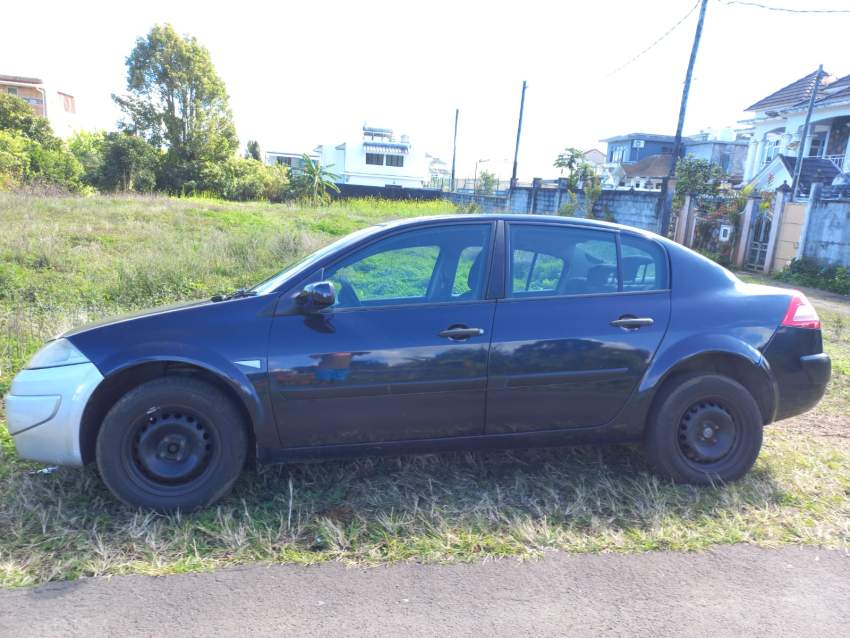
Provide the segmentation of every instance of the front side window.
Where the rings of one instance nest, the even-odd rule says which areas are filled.
[[[567,227],[512,224],[510,228],[510,296],[517,297],[611,293],[619,290],[616,240],[613,232]]]
[[[337,294],[336,308],[342,308],[483,299],[485,282],[490,232],[490,224],[465,224],[461,225],[419,229],[405,232],[377,241],[325,270],[323,278],[333,283]]]
[[[386,165],[396,167],[402,167],[403,163],[404,157],[399,155],[386,155]]]
[[[365,161],[367,165],[384,165],[384,154],[366,153]]]

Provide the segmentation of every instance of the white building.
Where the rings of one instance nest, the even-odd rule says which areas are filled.
[[[47,118],[55,134],[60,137],[66,138],[72,135],[79,127],[77,119],[75,97],[68,93],[54,89],[44,83],[42,79],[10,75],[0,75],[0,92],[10,94],[27,102],[35,114]]]
[[[815,71],[758,101],[745,110],[755,113],[753,118],[744,122],[753,127],[753,135],[750,141],[744,171],[744,182],[753,184],[758,190],[773,190],[785,182],[790,185],[794,173],[807,111],[817,75]],[[811,183],[818,182],[829,183],[840,173],[850,171],[850,80],[850,76],[839,78],[825,74],[817,90],[809,133],[805,142],[800,183],[800,191],[806,194]]]
[[[267,151],[264,155],[266,164],[271,165],[279,164],[289,167],[290,171],[297,174],[303,167],[305,163],[304,157],[305,155],[314,162],[320,162],[320,157],[317,152],[307,153],[302,153],[278,151]]]
[[[340,176],[339,183],[344,184],[380,187],[391,186],[410,188],[423,188],[431,181],[430,163],[432,158],[414,146],[406,135],[401,135],[397,141],[392,130],[364,126],[360,137],[348,140],[336,145],[330,144],[320,145],[316,150],[320,157],[321,164],[331,172]]]

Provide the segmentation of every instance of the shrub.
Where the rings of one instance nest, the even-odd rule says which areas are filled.
[[[775,276],[779,280],[799,285],[817,288],[841,294],[850,294],[850,271],[846,266],[835,265],[821,266],[812,259],[793,259],[784,270]]]
[[[0,130],[0,188],[11,188],[26,184],[46,183],[61,186],[70,190],[79,190],[81,186],[82,167],[73,155],[67,151],[61,143],[57,146],[45,146],[16,132],[8,130]]]
[[[278,202],[286,198],[289,191],[288,169],[281,165],[268,166],[257,160],[244,158],[233,157],[223,162],[211,162],[203,164],[200,171],[200,190],[214,194],[225,199],[243,201],[266,199]]]

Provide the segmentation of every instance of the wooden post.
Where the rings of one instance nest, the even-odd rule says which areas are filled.
[[[744,211],[742,215],[735,262],[736,268],[743,268],[744,266],[749,246],[750,238],[752,227],[753,216],[759,205],[760,201],[760,197],[749,197],[747,201]]]

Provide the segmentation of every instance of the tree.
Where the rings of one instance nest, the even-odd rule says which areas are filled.
[[[476,192],[485,195],[492,195],[495,190],[497,183],[496,175],[487,171],[482,171],[478,177]]]
[[[0,130],[15,133],[49,149],[58,149],[61,145],[61,141],[55,136],[47,119],[43,117],[36,115],[25,101],[17,97],[4,93],[0,93]]]
[[[82,167],[75,157],[69,152],[61,140],[55,136],[47,120],[33,113],[28,104],[17,97],[0,93],[0,188],[13,187],[21,183],[44,183],[56,185],[72,190],[78,190],[81,186],[80,179]]]
[[[722,168],[718,165],[707,160],[690,157],[679,158],[676,164],[675,175],[676,181],[675,202],[674,207],[682,207],[685,195],[716,195],[726,176]]]
[[[83,169],[82,179],[86,184],[98,188],[100,179],[103,162],[104,143],[107,135],[105,131],[79,131],[74,133],[68,141],[68,148],[81,164]]]
[[[584,152],[574,147],[568,147],[557,156],[553,164],[554,168],[560,168],[562,173],[566,168],[568,176],[568,188],[575,191],[580,183],[584,181],[589,177],[594,175],[594,167],[584,159]]]
[[[335,182],[339,177],[311,159],[308,155],[304,154],[302,158],[302,166],[294,183],[296,193],[298,197],[308,200],[312,203],[317,204],[326,202],[329,198],[328,190],[338,193],[341,191]]]
[[[167,150],[162,179],[167,189],[180,190],[185,181],[198,178],[201,162],[224,161],[235,153],[238,143],[228,96],[223,82],[214,69],[208,50],[193,37],[180,35],[168,24],[154,26],[146,37],[138,39],[134,49],[127,58],[127,93],[122,96],[112,96],[125,115],[119,125],[125,132],[138,134],[153,145]]]
[[[572,173],[581,161],[583,161],[584,153],[579,149],[572,147],[568,147],[559,154],[553,164],[554,168],[560,168],[562,172],[565,168],[569,174],[573,174]]]
[[[103,143],[103,160],[97,185],[101,190],[148,192],[154,190],[156,183],[156,170],[159,157],[157,149],[141,138],[122,132],[107,133]]]
[[[253,159],[258,161],[262,161],[261,151],[260,146],[258,141],[254,140],[248,140],[246,146],[245,159]]]

